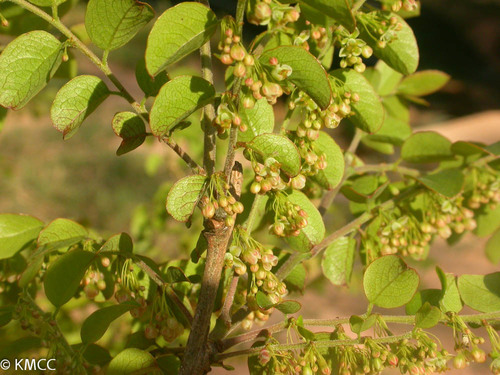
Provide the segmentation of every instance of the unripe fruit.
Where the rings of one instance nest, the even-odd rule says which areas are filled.
[[[222,54],[220,58],[221,62],[226,65],[230,65],[234,62],[233,61],[232,57],[228,54]]]
[[[246,55],[246,51],[245,50],[241,45],[237,44],[231,47],[230,53],[230,57],[236,61],[243,61]]]
[[[460,352],[455,356],[455,357],[453,360],[453,366],[457,369],[464,369],[466,366],[467,368],[467,360],[464,353]]]
[[[246,76],[247,73],[245,65],[241,62],[239,62],[235,65],[234,69],[233,74],[237,77],[241,78]]]
[[[250,187],[250,191],[254,194],[258,194],[261,190],[261,184],[257,182],[253,182]]]
[[[272,10],[270,6],[264,2],[261,2],[256,5],[254,14],[258,21],[263,22],[267,21],[272,15]]]

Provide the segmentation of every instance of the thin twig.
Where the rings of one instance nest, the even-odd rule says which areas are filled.
[[[228,328],[231,326],[231,309],[233,304],[239,281],[239,275],[233,274],[230,285],[224,300],[224,303],[220,317],[224,325]]]
[[[181,157],[192,170],[195,174],[204,174],[206,173],[204,169],[191,158],[190,155],[185,152],[172,138],[168,137],[165,137],[161,140],[166,144],[176,153]]]

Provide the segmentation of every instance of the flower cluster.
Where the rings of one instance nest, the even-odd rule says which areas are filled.
[[[234,219],[233,215],[242,213],[244,209],[243,204],[235,199],[229,189],[229,185],[225,180],[221,174],[217,173],[212,175],[208,183],[203,196],[200,201],[202,215],[207,219],[213,218],[216,214],[218,210],[225,213],[225,221],[227,226],[234,226]]]
[[[174,341],[178,337],[184,333],[184,326],[176,319],[169,306],[167,301],[168,297],[166,291],[169,286],[165,285],[162,289],[159,295],[156,295],[151,308],[151,315],[149,319],[149,323],[144,327],[144,334],[147,339],[155,339],[162,336],[165,341],[170,342]]]
[[[274,212],[274,222],[269,228],[271,233],[279,237],[294,237],[299,235],[302,229],[308,225],[308,214],[299,206],[294,204],[287,199],[287,195],[283,192],[276,192],[271,203],[272,207],[272,212]]]
[[[337,37],[338,43],[341,47],[339,51],[340,63],[340,68],[353,67],[358,73],[363,73],[366,68],[362,58],[369,58],[372,56],[373,52],[372,48],[366,44],[365,40],[358,39],[359,31],[357,28],[353,33],[349,33],[343,26],[340,26],[335,29],[334,34]]]
[[[245,329],[250,329],[254,320],[262,322],[267,321],[273,309],[263,309],[257,304],[256,297],[258,292],[264,293],[269,300],[274,304],[281,302],[284,296],[288,293],[285,284],[278,279],[271,270],[278,264],[278,257],[274,255],[273,250],[264,246],[249,235],[245,229],[238,227],[233,231],[233,241],[229,253],[226,254],[225,263],[227,267],[233,267],[236,274],[243,275],[250,271],[246,280],[246,285],[241,285],[244,290],[247,304],[252,311],[245,319],[242,324]]]
[[[315,176],[320,170],[324,170],[327,166],[326,154],[320,150],[314,141],[306,137],[301,137],[297,136],[296,132],[292,132],[289,136],[297,147],[302,160],[301,173],[305,176]],[[305,178],[303,187],[297,186],[293,186],[295,189],[300,190],[305,186]]]
[[[291,6],[270,0],[251,0],[247,2],[247,18],[250,23],[257,25],[268,25],[271,27],[283,26],[289,23],[295,22],[300,18],[300,14],[296,7]]]
[[[382,3],[382,9],[385,10],[389,10],[395,12],[397,12],[403,9],[403,10],[408,11],[413,11],[417,9],[418,9],[418,5],[417,0],[383,0]]]
[[[338,127],[341,120],[354,114],[351,105],[352,102],[357,102],[361,99],[357,93],[353,93],[345,89],[344,84],[334,77],[331,77],[331,84],[333,91],[332,102],[326,110],[322,110],[307,94],[297,89],[290,98],[289,106],[290,110],[301,109],[303,119],[298,126],[296,130],[296,136],[303,138],[307,138],[310,140],[316,140],[319,136],[319,129],[326,128],[332,129]]]
[[[363,26],[369,30],[372,37],[377,40],[377,46],[380,48],[384,48],[393,40],[397,38],[397,32],[401,30],[403,26],[399,21],[397,17],[390,13],[386,13],[375,11],[368,13],[360,13],[357,19]]]

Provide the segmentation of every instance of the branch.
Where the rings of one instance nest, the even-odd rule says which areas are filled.
[[[342,346],[348,346],[363,345],[364,338],[359,339],[345,340],[335,340],[313,341],[315,348],[328,348]],[[267,346],[268,349],[278,352],[288,351],[304,349],[311,345],[310,341],[291,344],[276,344]],[[262,350],[262,346],[253,348],[226,353],[218,354],[215,359],[221,361],[228,358],[245,355],[246,356],[250,356],[258,354]],[[413,335],[413,331],[409,331],[409,332],[399,335],[376,338],[372,339],[372,342],[379,343],[389,343],[398,342],[405,339],[410,339]]]
[[[173,151],[179,155],[192,170],[195,174],[206,174],[205,170],[192,159],[189,154],[182,149],[172,138],[168,137],[164,137],[163,136],[162,141],[170,147]]]
[[[111,70],[106,61],[103,61],[96,55],[75,35],[57,18],[54,17],[45,12],[41,9],[25,0],[6,0],[12,3],[16,4],[34,14],[38,16],[46,21],[68,38],[72,46],[80,51],[91,60],[93,64],[97,66],[101,70],[120,92],[120,96],[127,100],[138,115],[147,123],[149,123],[148,119],[149,117],[143,105],[136,101],[128,91],[116,77]],[[181,150],[183,154],[187,154]],[[187,160],[183,157],[185,161]]]
[[[203,164],[209,176],[215,172],[216,150],[216,135],[217,131],[213,123],[216,116],[214,103],[210,103],[204,107],[203,114],[204,144],[204,158]],[[202,77],[213,85],[214,81],[212,65],[212,56],[210,40],[209,40],[200,48],[200,52],[202,71]],[[209,1],[207,0],[199,0],[200,3],[210,6]]]
[[[211,318],[221,277],[226,251],[231,238],[233,227],[227,227],[224,221],[219,221],[216,219],[205,220],[205,229],[203,232],[207,240],[207,254],[200,293],[191,331],[188,340],[180,371],[180,375],[201,375],[210,371],[211,360],[210,355],[218,351],[208,341]],[[235,196],[239,198],[241,194],[241,189],[243,177],[241,164],[236,163],[231,174],[231,184],[235,190]]]
[[[244,343],[253,341],[260,337],[268,337],[273,334],[281,332],[288,329],[289,325],[289,320],[287,320],[266,328],[255,330],[233,337],[223,340],[222,345],[223,350],[226,350],[234,346]],[[303,325],[307,327],[331,327],[336,328],[338,325],[349,324],[349,317],[342,317],[344,318],[328,319],[303,319]],[[500,318],[500,311],[495,312],[464,315],[460,315],[460,318],[466,323],[477,323],[481,324],[484,321],[498,321]],[[387,323],[409,325],[413,325],[415,322],[415,315],[391,316],[393,315],[381,315],[380,318]],[[450,319],[444,318],[439,321],[440,324],[448,324]]]

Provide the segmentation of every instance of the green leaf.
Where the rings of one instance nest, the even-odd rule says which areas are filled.
[[[392,14],[385,14],[388,19],[393,16],[397,18],[402,27],[400,31],[396,32],[396,38],[386,45],[385,48],[380,48],[377,43],[379,40],[373,37],[378,34],[375,26],[365,21],[373,14],[377,14],[377,12],[367,14],[359,13],[357,15],[358,27],[360,31],[361,38],[367,42],[374,49],[374,55],[385,62],[389,66],[395,70],[405,75],[408,75],[415,72],[418,66],[419,60],[419,52],[417,42],[414,34],[410,26],[399,16]]]
[[[14,256],[17,252],[21,250],[34,240],[38,235],[43,226],[43,222],[31,216],[26,215],[6,214],[0,214],[0,259],[5,259]]]
[[[370,264],[367,268],[363,278],[364,290],[369,302],[383,308],[395,308],[406,304],[412,299],[419,285],[419,277],[415,270],[408,267],[404,261],[397,256],[389,255],[377,259]]]
[[[69,301],[76,293],[85,274],[87,269],[95,258],[96,254],[78,249],[77,249],[64,254],[55,260],[48,269],[45,275],[44,284],[45,293],[50,302],[56,307],[60,307]]]
[[[167,66],[176,62],[198,49],[209,40],[217,28],[218,22],[216,16],[207,6],[193,2],[185,2],[168,9],[157,19],[148,37],[146,52],[145,56],[147,69],[151,76],[155,76]]]
[[[119,156],[131,151],[142,145],[146,138],[146,128],[144,122],[140,116],[131,112],[120,112],[115,115],[112,121],[112,127],[116,135],[123,139],[116,153]]]
[[[441,311],[437,307],[433,306],[427,302],[420,308],[415,317],[415,326],[419,328],[426,329],[431,328],[435,326],[439,323],[441,316]]]
[[[286,277],[283,281],[286,283],[287,289],[291,292],[298,291],[302,293],[304,290],[305,286],[306,272],[305,268],[302,264],[298,264]]]
[[[199,175],[193,175],[191,176],[185,177],[175,183],[168,194],[166,207],[168,212],[175,219],[182,222],[188,221],[192,214],[200,198],[201,193],[205,185],[206,177]]]
[[[161,89],[154,102],[150,115],[150,124],[153,134],[158,137],[164,136],[170,132],[174,126],[178,124],[198,109],[212,101],[216,93],[214,87],[208,82],[200,77],[192,76],[179,76],[165,84]]]
[[[322,265],[323,274],[335,285],[345,285],[349,283],[351,278],[353,267],[356,244],[356,241],[350,237],[341,237],[327,247],[326,251],[324,252],[321,265]]]
[[[383,98],[383,104],[386,111],[386,116],[395,118],[408,124],[409,124],[410,119],[409,106],[405,99],[401,97],[396,95],[391,95],[393,96],[388,96]]]
[[[363,145],[385,155],[391,155],[395,153],[394,147],[392,144],[379,141],[376,140],[371,137],[374,136],[369,134],[362,137],[361,142]]]
[[[133,254],[133,242],[131,237],[126,233],[119,233],[109,238],[102,246],[99,251],[99,253],[108,252],[120,252],[126,254]]]
[[[488,241],[485,249],[486,255],[489,261],[494,264],[498,264],[500,261],[500,230],[493,234],[493,235]]]
[[[479,214],[476,214],[475,219],[477,224],[477,228],[473,231],[477,236],[482,237],[488,236],[500,229],[500,205],[498,205],[493,209],[487,205]]]
[[[406,140],[401,149],[401,156],[405,161],[415,163],[422,163],[437,162],[453,158],[453,155],[451,151],[451,142],[446,138],[435,132],[428,131],[424,132],[415,133]]]
[[[369,139],[374,141],[388,143],[392,145],[401,146],[404,142],[407,139],[411,136],[412,132],[411,128],[408,123],[386,114],[386,116],[384,120],[381,128],[374,134],[368,135]]]
[[[257,155],[259,162],[264,163],[269,158],[275,159],[280,165],[281,170],[289,176],[292,177],[297,175],[300,171],[301,163],[301,159],[296,146],[290,139],[284,136],[276,134],[263,134],[256,137],[250,142],[245,145],[249,148],[254,151]]]
[[[127,312],[139,306],[139,304],[134,301],[129,301],[121,304],[105,307],[94,312],[86,318],[82,325],[80,334],[82,342],[85,344],[93,343],[99,340],[105,333],[112,322]]]
[[[52,249],[66,247],[76,244],[88,236],[87,230],[79,224],[71,220],[59,218],[53,221],[41,231],[38,237],[38,247],[44,246],[52,248]]]
[[[394,93],[403,76],[400,72],[398,72],[387,65],[383,60],[379,60],[374,68],[370,68],[366,70],[364,75],[366,76],[376,91],[380,96],[387,96]]]
[[[348,29],[348,30],[353,31],[355,27],[356,23],[355,19],[352,12],[352,0],[301,0],[301,2],[332,18],[336,21],[340,23]]]
[[[407,315],[415,315],[425,303],[429,303],[430,305],[438,307],[442,295],[442,291],[438,289],[425,289],[416,293],[410,302],[406,304],[405,309]]]
[[[106,374],[109,375],[146,374],[151,374],[155,373],[150,369],[156,366],[156,362],[153,356],[149,352],[134,348],[128,348],[119,353],[109,364]]]
[[[308,215],[307,219],[308,223],[306,227],[303,228],[298,236],[285,238],[292,249],[302,252],[306,252],[311,250],[313,246],[319,244],[324,238],[326,230],[321,215],[312,202],[308,199],[306,195],[301,192],[293,190],[291,194],[288,195],[288,200],[292,203],[302,208]]]
[[[331,72],[331,75],[343,82],[345,89],[353,93],[357,93],[361,99],[357,102],[352,101],[350,105],[355,115],[348,119],[360,129],[369,133],[375,133],[380,129],[383,123],[385,115],[384,109],[380,98],[366,78],[361,74],[351,69],[339,69]]]
[[[424,71],[420,71],[403,78],[398,87],[397,90],[399,94],[414,96],[422,96],[429,95],[439,90],[450,80],[450,76],[443,72],[436,70],[426,70]]]
[[[455,197],[462,191],[464,184],[464,175],[460,170],[456,169],[446,169],[441,171],[431,174],[417,178],[417,180],[428,188],[446,197],[451,198]]]
[[[259,290],[256,295],[256,301],[259,307],[266,310],[271,308],[275,305],[268,296],[268,295],[263,292]]]
[[[103,366],[110,362],[112,358],[109,353],[108,350],[96,344],[89,344],[83,353],[85,360],[94,365]]]
[[[457,279],[454,275],[449,273],[445,273],[438,267],[435,269],[438,273],[441,283],[442,287],[441,296],[439,302],[439,306],[443,312],[449,312],[449,311],[457,313],[462,310],[463,306],[457,284]]]
[[[494,312],[500,310],[500,272],[496,272],[488,275],[463,275],[458,278],[458,288],[462,299],[466,305],[480,312]]]
[[[462,141],[458,141],[453,143],[451,147],[451,151],[455,154],[465,156],[469,156],[478,154],[482,155],[486,155],[490,154],[490,153],[485,146],[477,143]]]
[[[299,302],[291,300],[287,300],[277,304],[274,307],[278,310],[284,314],[292,314],[296,313],[300,310],[302,306]]]
[[[20,36],[13,41],[9,43],[0,56],[0,105],[7,108],[20,109],[26,105],[31,99],[43,89],[58,69],[62,59],[63,50],[62,45],[54,36],[44,31],[39,30],[27,33]]]
[[[260,62],[269,69],[273,70],[269,60],[274,57],[278,60],[279,64],[284,64],[292,67],[292,73],[287,79],[310,96],[321,109],[326,109],[330,103],[332,95],[332,91],[328,80],[328,76],[325,70],[319,61],[310,53],[301,47],[295,46],[282,46],[264,52],[260,58]]]
[[[255,102],[254,108],[247,109],[240,105],[239,114],[243,124],[247,125],[248,129],[244,132],[238,131],[238,141],[243,142],[248,142],[254,139],[256,136],[267,133],[273,133],[275,122],[273,107],[269,104],[265,98],[264,98]]]
[[[63,139],[69,139],[75,134],[83,122],[110,94],[106,85],[100,78],[89,75],[81,75],[70,81],[61,88],[57,94],[51,108],[51,117],[54,127],[63,134]]]
[[[363,332],[371,328],[375,324],[377,319],[377,315],[371,315],[366,318],[360,317],[362,316],[352,315],[349,319],[349,324],[352,331],[352,332],[357,334],[358,336]]]
[[[321,186],[326,189],[331,190],[337,187],[343,179],[345,166],[344,156],[341,149],[329,134],[321,131],[319,137],[314,144],[319,152],[325,154],[327,165],[325,169],[321,170],[314,176],[314,180]]]
[[[162,86],[169,81],[169,77],[166,71],[162,71],[154,77],[151,77],[147,71],[144,58],[139,60],[136,66],[135,76],[138,84],[141,89],[147,97],[155,97],[158,93]]]
[[[85,18],[85,23],[86,29],[90,38],[95,45],[104,50],[109,51],[115,50],[121,47],[127,43],[150,21],[154,18],[154,10],[146,3],[134,0],[90,0],[87,6]]]

